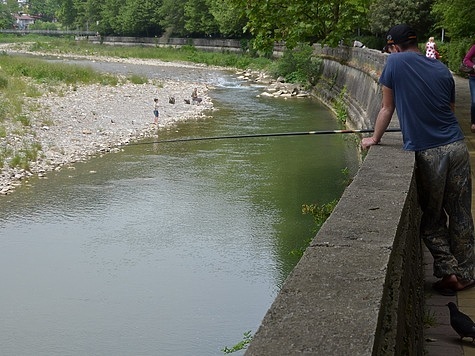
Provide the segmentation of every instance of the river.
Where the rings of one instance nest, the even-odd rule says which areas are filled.
[[[358,165],[354,139],[349,134],[236,139],[159,144],[147,141],[125,147],[123,151],[104,155],[47,175],[47,179],[33,178],[10,195],[0,198],[0,253],[1,295],[0,353],[7,355],[118,355],[204,356],[222,355],[221,348],[240,342],[245,331],[255,332],[284,280],[299,259],[293,252],[303,247],[314,234],[312,217],[300,213],[302,204],[322,204],[338,198],[344,190],[344,168],[354,175]],[[209,117],[178,124],[171,129],[159,131],[159,139],[208,136],[338,129],[335,118],[317,100],[260,98],[261,87],[240,81],[231,73],[214,70],[162,69],[95,63],[96,67],[111,71],[126,70],[166,79],[192,76],[197,81],[207,81],[214,89],[210,91],[216,110]]]

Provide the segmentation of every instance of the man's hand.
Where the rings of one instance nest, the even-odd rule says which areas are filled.
[[[372,146],[375,145],[376,145],[380,142],[376,141],[373,137],[365,137],[367,138],[363,138],[361,142],[361,145],[363,149],[367,149]]]

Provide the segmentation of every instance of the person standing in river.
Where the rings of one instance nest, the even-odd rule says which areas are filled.
[[[159,107],[158,100],[156,97],[154,100],[154,108],[153,112],[154,116],[154,124],[158,124],[159,116]]]
[[[377,117],[372,137],[363,138],[361,144],[364,149],[378,144],[390,122],[395,110],[397,111],[403,138],[403,149],[415,152],[417,190],[422,213],[420,228],[421,237],[434,258],[433,273],[439,280],[432,285],[434,289],[444,295],[454,295],[459,291],[475,286],[473,274],[474,264],[474,227],[471,212],[472,187],[469,154],[462,131],[453,111],[455,100],[455,84],[452,74],[442,62],[428,58],[419,50],[415,31],[407,25],[399,25],[390,29],[387,35],[387,44],[393,46],[396,51],[388,57],[379,81],[382,86],[382,105]]]

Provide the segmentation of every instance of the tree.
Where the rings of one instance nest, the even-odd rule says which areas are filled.
[[[48,21],[52,21],[56,17],[56,13],[60,8],[59,4],[57,0],[29,0],[28,4],[29,10],[30,15],[37,15],[41,16],[43,20]]]
[[[228,37],[235,37],[239,38],[243,36],[243,29],[247,22],[247,18],[243,9],[237,7],[232,1],[224,0],[209,0],[209,11],[213,16],[216,22],[219,31],[223,36]]]
[[[162,5],[159,7],[157,16],[158,16],[159,23],[165,30],[168,35],[173,34],[180,36],[187,36],[188,32],[185,27],[185,7],[187,0],[163,0]]]
[[[447,34],[453,38],[471,37],[475,36],[475,23],[474,19],[475,9],[475,2],[472,0],[455,0],[449,1],[439,0],[435,0],[435,3],[433,7],[433,14],[439,18],[438,24],[439,28],[443,28],[447,30]]]
[[[160,34],[161,31],[159,26],[159,22],[157,16],[158,9],[161,4],[161,0],[126,0],[125,5],[119,10],[119,15],[121,34],[137,36],[151,36]]]
[[[101,2],[93,0],[74,0],[74,6],[76,10],[76,17],[74,23],[76,28],[79,28],[87,30],[97,30],[97,22],[100,21]]]
[[[300,42],[308,43],[321,42],[333,44],[346,35],[355,32],[357,28],[366,27],[365,15],[368,10],[368,0],[322,0],[318,1],[296,0],[291,1],[283,0],[268,0],[264,3],[259,0],[229,0],[238,7],[245,9],[248,20],[245,30],[254,36],[256,46],[261,49],[268,50],[272,48],[275,42],[284,41],[288,47],[294,47]]]
[[[370,28],[374,34],[384,34],[392,27],[398,24],[405,23],[413,27],[420,38],[428,36],[434,29],[435,21],[431,15],[431,10],[434,0],[422,0],[418,1],[408,0],[402,0],[395,2],[388,2],[384,0],[375,0],[370,7],[369,18]]]
[[[61,23],[67,28],[71,27],[75,27],[75,25],[76,19],[78,15],[74,2],[74,0],[58,0],[58,5],[57,16]]]
[[[105,0],[103,3],[101,13],[101,19],[99,25],[99,32],[104,35],[109,34],[121,34],[121,25],[119,17],[119,12],[121,8],[125,5],[125,0]]]
[[[1,5],[0,3],[0,28],[3,29],[9,29],[13,28],[13,23],[14,23],[12,15],[10,10],[8,6],[7,5],[2,3]]]
[[[209,1],[207,0],[188,0],[185,5],[184,13],[185,17],[185,29],[191,34],[202,35],[209,36],[218,33],[218,25],[215,19],[210,10]]]

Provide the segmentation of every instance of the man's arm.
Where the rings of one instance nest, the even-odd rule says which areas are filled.
[[[392,89],[391,89],[383,85],[382,90],[383,95],[381,108],[376,119],[373,135],[372,137],[363,138],[361,144],[362,148],[366,149],[373,145],[378,144],[380,141],[392,118],[395,109],[393,93]]]

